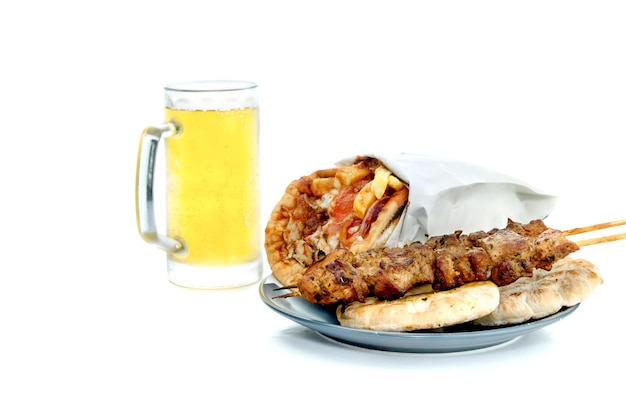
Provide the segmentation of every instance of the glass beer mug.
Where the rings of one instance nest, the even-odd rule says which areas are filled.
[[[163,123],[146,128],[141,136],[136,177],[136,210],[139,233],[144,240],[167,252],[168,278],[173,284],[193,288],[221,288],[243,286],[259,281],[262,273],[259,186],[259,117],[257,85],[253,83],[236,81],[200,81],[169,84],[165,88],[165,118]],[[165,142],[166,235],[157,231],[154,209],[154,184],[156,155],[159,142]]]

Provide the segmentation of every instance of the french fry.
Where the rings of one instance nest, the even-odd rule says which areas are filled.
[[[372,190],[377,199],[380,199],[384,194],[388,185],[391,172],[387,169],[381,166],[375,170],[375,174],[372,183]]]
[[[311,186],[311,190],[314,196],[322,196],[327,193],[337,188],[338,180],[334,177],[327,177],[325,178],[317,178],[312,180]]]
[[[339,181],[341,185],[350,185],[370,175],[371,175],[371,171],[365,167],[353,166],[347,167],[339,167],[335,176],[335,178]]]
[[[404,183],[394,175],[390,175],[389,178],[388,183],[390,187],[397,191],[405,187]]]
[[[370,181],[362,188],[356,196],[353,205],[353,210],[356,216],[363,220],[367,211],[373,203],[377,200],[375,195],[372,189],[373,181]]]

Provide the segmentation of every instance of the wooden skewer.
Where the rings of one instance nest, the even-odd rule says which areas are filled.
[[[587,239],[575,242],[580,247],[592,245],[602,243],[620,240],[626,239],[626,233],[617,234],[601,237]]]
[[[623,225],[626,225],[626,218],[621,220],[614,221],[583,227],[570,229],[570,230],[563,231],[563,235],[567,236],[605,229]],[[580,247],[603,243],[626,239],[626,233],[617,234],[600,237],[585,239],[575,243]]]
[[[569,229],[571,230],[562,231],[563,235],[567,236],[570,235],[574,235],[592,231],[614,227],[624,225],[626,225],[626,219],[609,222],[577,228]]]

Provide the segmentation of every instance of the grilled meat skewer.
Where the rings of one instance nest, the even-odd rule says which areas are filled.
[[[325,305],[363,301],[369,296],[376,296],[382,299],[395,299],[401,297],[413,287],[420,284],[431,284],[434,290],[447,290],[475,281],[491,280],[499,286],[507,285],[522,277],[531,277],[535,268],[550,270],[554,262],[564,258],[580,248],[574,243],[568,240],[560,231],[546,227],[542,220],[535,220],[525,225],[509,220],[506,228],[467,234],[457,231],[453,234],[432,237],[424,243],[416,242],[401,248],[378,248],[354,254],[345,249],[337,249],[309,267],[304,273],[298,284],[299,293],[310,302]]]

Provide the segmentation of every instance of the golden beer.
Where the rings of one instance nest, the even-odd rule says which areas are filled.
[[[169,254],[170,258],[189,265],[200,265],[214,267],[225,267],[258,260],[260,256],[260,212],[258,196],[259,169],[258,164],[258,108],[247,107],[238,109],[218,110],[184,110],[165,108],[166,119],[178,127],[177,133],[165,140],[165,152],[167,175],[166,197],[167,213],[167,235],[183,243],[183,250]]]

